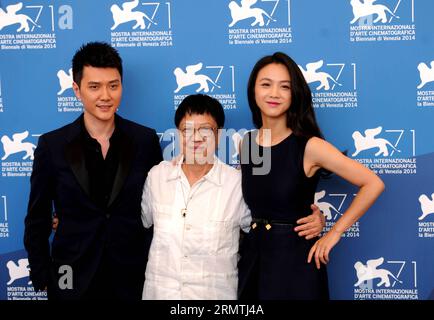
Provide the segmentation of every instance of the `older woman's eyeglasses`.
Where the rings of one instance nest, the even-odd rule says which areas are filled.
[[[190,137],[194,135],[195,131],[197,131],[203,139],[204,138],[208,138],[213,136],[216,129],[216,128],[208,126],[205,126],[197,128],[191,127],[187,127],[180,129],[180,131],[183,137]]]

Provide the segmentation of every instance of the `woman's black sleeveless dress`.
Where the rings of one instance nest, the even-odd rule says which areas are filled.
[[[310,249],[318,238],[307,240],[293,231],[297,220],[312,213],[310,206],[314,201],[314,196],[319,177],[318,171],[312,178],[306,177],[303,167],[304,150],[308,139],[292,134],[276,145],[269,147],[271,154],[271,171],[265,175],[254,175],[252,169],[263,165],[255,165],[256,161],[252,161],[252,152],[245,153],[253,147],[259,148],[259,155],[263,154],[265,148],[258,145],[255,140],[256,132],[245,135],[241,151],[242,188],[245,201],[251,211],[253,220],[251,230],[244,238],[240,248],[241,258],[238,265],[239,269],[239,299],[279,299],[292,300],[297,299],[310,300],[329,299],[326,267],[322,263],[320,270],[316,269],[314,261],[307,263],[308,254]]]

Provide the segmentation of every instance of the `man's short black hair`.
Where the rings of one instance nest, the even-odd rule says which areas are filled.
[[[218,128],[223,128],[225,120],[225,116],[223,108],[219,101],[216,99],[207,95],[201,94],[194,94],[186,97],[179,105],[176,111],[175,116],[175,125],[178,129],[181,121],[187,114],[198,114],[200,115],[205,114],[209,114],[216,121]]]
[[[83,67],[88,66],[99,68],[116,68],[119,72],[122,80],[123,69],[122,68],[122,60],[117,50],[107,43],[103,42],[91,42],[81,46],[79,50],[77,50],[72,60],[73,79],[76,84],[80,86],[83,74]]]

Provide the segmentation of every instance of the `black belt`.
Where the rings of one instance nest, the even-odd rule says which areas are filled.
[[[267,230],[269,230],[271,229],[273,225],[288,226],[294,226],[297,224],[293,222],[286,220],[270,219],[256,218],[252,218],[251,226],[254,230],[259,224],[264,225]]]

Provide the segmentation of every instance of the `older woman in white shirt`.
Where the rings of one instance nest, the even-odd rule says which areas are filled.
[[[215,155],[215,150],[218,143],[218,129],[223,127],[225,118],[223,108],[217,100],[205,95],[198,94],[189,96],[179,105],[175,115],[175,124],[179,131],[181,150],[183,155],[176,164],[167,160],[152,168],[145,183],[142,200],[142,219],[144,226],[148,228],[154,225],[154,233],[147,264],[143,294],[143,299],[236,299],[238,275],[237,269],[240,229],[248,232],[250,228],[251,216],[242,196],[241,183],[241,172],[220,161]],[[313,230],[322,229],[322,222],[318,219],[308,226]]]

